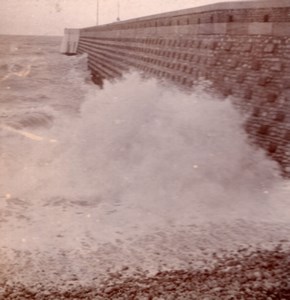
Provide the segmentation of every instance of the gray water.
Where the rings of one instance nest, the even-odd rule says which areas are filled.
[[[1,254],[5,259],[8,272],[23,272],[23,266],[29,264],[29,275],[37,274],[43,264],[54,274],[57,268],[63,274],[72,270],[77,274],[85,265],[88,275],[93,266],[113,267],[129,261],[136,265],[156,267],[162,261],[173,267],[185,264],[192,253],[198,253],[201,249],[230,248],[241,244],[268,245],[288,238],[290,226],[289,184],[280,177],[277,164],[266,156],[263,151],[250,145],[242,126],[244,119],[233,106],[229,98],[221,99],[207,94],[202,84],[189,94],[168,85],[160,84],[154,79],[144,80],[136,73],[126,74],[123,79],[105,83],[103,90],[91,83],[86,64],[86,56],[66,57],[58,53],[61,38],[8,36],[1,36],[0,59],[0,87],[1,91],[0,130],[0,239]],[[63,262],[63,253],[66,253],[67,261]],[[94,265],[89,258],[94,253]]]

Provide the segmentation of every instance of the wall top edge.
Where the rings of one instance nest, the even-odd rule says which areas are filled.
[[[65,28],[64,31],[66,33],[79,33],[80,31],[80,29],[78,28]]]
[[[201,13],[215,11],[224,10],[245,9],[278,8],[290,8],[290,0],[257,0],[255,1],[251,1],[229,2],[221,2],[192,8],[158,14],[151,15],[137,18],[130,19],[122,21],[104,24],[97,26],[86,27],[80,29],[90,29],[115,24],[124,24],[134,22],[150,20],[158,18],[171,17],[176,17],[188,14]]]
[[[277,8],[290,7],[290,0],[259,0],[255,1],[251,1],[229,2],[222,2],[201,6],[170,12],[152,15],[133,19],[129,19],[123,22],[142,20],[150,19],[154,17],[166,17],[182,15],[190,13],[199,13],[212,11],[219,10],[244,9],[272,8]]]

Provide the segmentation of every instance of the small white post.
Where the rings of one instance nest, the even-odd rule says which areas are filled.
[[[96,16],[96,25],[99,25],[99,0],[97,0]]]
[[[120,21],[120,2],[121,1],[117,0],[117,21]]]

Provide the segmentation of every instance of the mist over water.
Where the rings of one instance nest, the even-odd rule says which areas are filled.
[[[75,115],[61,113],[55,103],[41,107],[34,106],[33,110],[19,113],[8,121],[9,128],[3,131],[1,139],[5,138],[5,144],[1,150],[1,195],[10,194],[16,198],[34,202],[49,201],[55,199],[73,199],[73,201],[88,201],[92,206],[101,202],[157,214],[162,217],[187,218],[194,218],[203,222],[227,218],[256,218],[269,219],[269,215],[280,221],[283,214],[281,203],[286,203],[286,197],[277,189],[283,180],[279,177],[278,165],[268,158],[263,151],[250,145],[246,134],[243,129],[243,118],[231,103],[230,99],[218,99],[206,93],[201,85],[190,94],[168,86],[160,85],[156,79],[143,80],[137,73],[127,74],[123,79],[112,83],[106,81],[103,90],[85,81],[84,71],[85,58],[70,58],[75,68],[70,71],[63,80],[72,85],[64,87],[73,91],[80,87],[78,106],[75,94],[71,93],[71,106],[78,107]]]

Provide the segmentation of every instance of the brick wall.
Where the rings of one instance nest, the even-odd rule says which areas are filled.
[[[275,1],[265,1],[217,4],[142,18],[100,26],[81,29],[78,53],[88,53],[88,63],[95,81],[100,83],[104,78],[114,78],[133,68],[153,76],[164,78],[176,85],[186,88],[190,88],[201,79],[211,80],[214,90],[225,96],[231,95],[237,99],[236,105],[249,116],[246,126],[248,132],[256,143],[267,150],[272,157],[281,163],[283,173],[290,176],[290,14],[290,0],[277,0]]]

